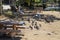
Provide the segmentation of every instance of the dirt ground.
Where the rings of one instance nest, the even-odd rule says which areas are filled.
[[[32,31],[29,27],[30,24],[31,26],[31,23],[30,23],[26,21],[25,20],[26,26],[25,24],[26,27],[27,28],[22,30],[24,35],[21,40],[60,40],[60,21],[58,21],[56,20],[55,22],[47,23],[39,21],[34,21],[38,23],[39,28],[39,30],[35,29],[33,25],[32,27],[33,27]],[[53,15],[59,18],[60,18],[60,12],[52,11],[47,11],[49,12],[44,11],[44,13],[42,10],[42,14],[49,15]],[[41,25],[40,27],[39,25],[40,23]]]
[[[60,40],[60,21],[56,21],[52,23],[48,23],[37,21],[36,22],[38,23],[39,29],[40,30],[35,29],[33,25],[32,28],[33,26],[33,30],[32,31],[29,27],[29,29],[25,29],[24,31],[24,35],[25,35],[22,40]],[[43,11],[45,12],[41,12],[46,15],[48,14],[49,15],[53,15],[59,18],[60,18],[60,13],[59,12],[51,11],[47,11],[49,12]],[[26,20],[26,25],[28,28],[30,24],[31,26],[31,23],[28,23]],[[39,24],[41,24],[41,28],[39,25]]]

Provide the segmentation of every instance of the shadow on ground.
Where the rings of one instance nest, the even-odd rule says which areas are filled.
[[[0,40],[21,40],[21,37],[10,37],[4,36],[0,36]]]

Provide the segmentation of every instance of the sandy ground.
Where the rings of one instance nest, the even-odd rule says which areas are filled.
[[[41,25],[42,23],[42,27],[39,28],[39,30],[33,29],[34,30],[28,29],[24,30],[24,35],[25,33],[24,39],[27,40],[60,40],[60,21],[56,22],[50,24],[46,24],[42,22],[41,23],[39,22]],[[51,35],[48,35],[49,34]]]
[[[22,40],[60,40],[60,21],[56,21],[52,23],[48,24],[50,23],[41,22],[39,21],[35,21],[38,23],[39,28],[39,30],[35,29],[33,25],[32,28],[33,26],[33,30],[29,29],[31,28],[23,30],[24,31],[24,35],[25,35]],[[47,15],[47,14],[49,15],[53,15],[59,18],[60,18],[60,13],[58,12],[53,11],[55,12],[48,11],[50,12],[43,11],[45,12],[42,12],[42,13]],[[26,22],[26,26],[29,27],[30,24],[31,26],[31,23]],[[41,28],[39,25],[39,24],[41,24]]]
[[[31,23],[29,23],[26,21],[25,20],[26,24],[25,26],[28,28],[22,30],[24,35],[22,39],[20,40],[60,40],[60,21],[56,21],[52,23],[48,23],[37,21],[36,22],[38,23],[39,29],[40,30],[35,29],[33,25],[32,28],[33,26],[33,30],[32,31],[29,27],[30,24],[31,26]],[[60,12],[56,12],[54,11],[51,12],[51,11],[46,12],[45,10],[44,12],[41,13],[43,14],[54,15],[55,16],[59,18],[60,18]],[[39,24],[41,24],[41,28],[39,25]]]

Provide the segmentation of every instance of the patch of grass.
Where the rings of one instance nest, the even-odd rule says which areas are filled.
[[[8,15],[12,16],[12,12],[10,11],[5,12],[6,15]]]

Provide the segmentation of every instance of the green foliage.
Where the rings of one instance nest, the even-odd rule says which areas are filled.
[[[16,5],[20,5],[20,1],[16,1]]]
[[[23,0],[18,0],[17,2],[16,0],[16,5],[21,5],[19,4],[23,3]]]
[[[7,15],[8,15],[12,16],[12,12],[10,11],[7,11],[3,12]]]
[[[41,2],[41,0],[33,0],[36,2]]]

